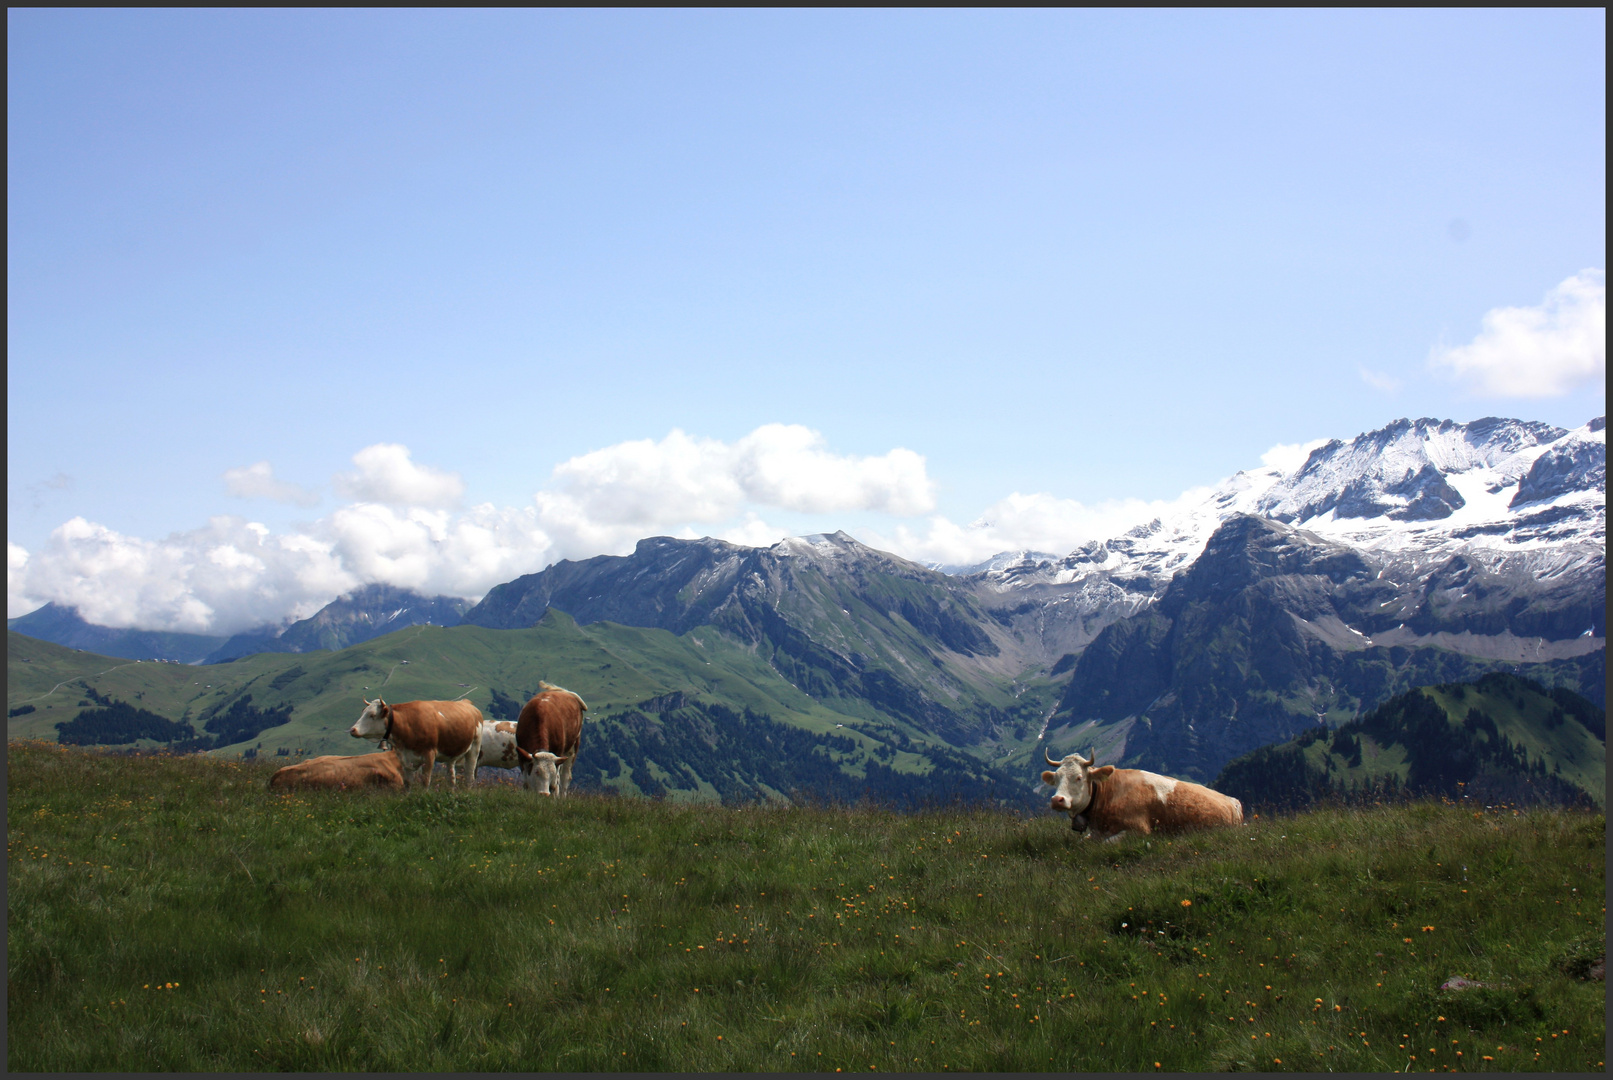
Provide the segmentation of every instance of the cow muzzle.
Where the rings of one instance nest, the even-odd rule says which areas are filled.
[[[1051,798],[1051,810],[1058,812],[1064,812],[1071,809],[1071,803],[1067,796],[1060,795],[1056,795]]]

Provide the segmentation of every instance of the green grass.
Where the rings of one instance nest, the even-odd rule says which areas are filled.
[[[12,1070],[248,1070],[1155,1071],[1186,1070],[1600,1070],[1605,1052],[1605,987],[1582,976],[1604,941],[1605,818],[1581,812],[1482,812],[1440,804],[1315,812],[1229,830],[1100,844],[1073,837],[1065,820],[967,809],[900,815],[868,807],[727,808],[601,797],[539,802],[511,788],[415,793],[269,795],[263,784],[272,766],[197,757],[122,758],[19,740],[8,757],[8,1067]],[[1438,987],[1455,974],[1490,985],[1457,994]]]

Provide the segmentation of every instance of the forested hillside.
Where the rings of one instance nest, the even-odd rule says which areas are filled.
[[[1606,805],[1605,710],[1564,688],[1548,688],[1517,676],[1495,673],[1469,683],[1451,683],[1420,688],[1398,696],[1334,730],[1316,727],[1282,744],[1260,748],[1227,764],[1214,785],[1254,807],[1301,807],[1326,798],[1358,801],[1415,796],[1465,798],[1482,803]]]

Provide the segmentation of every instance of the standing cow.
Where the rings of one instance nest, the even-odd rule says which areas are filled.
[[[588,708],[579,695],[540,680],[540,692],[529,700],[521,711],[517,722],[516,747],[525,786],[536,793],[563,796],[568,792],[573,767],[580,745],[582,714]],[[554,760],[547,760],[541,756],[546,753]]]
[[[545,749],[529,755],[527,763],[522,763],[516,742],[517,724],[507,721],[484,721],[480,726],[481,744],[478,766],[506,769],[521,768],[523,786],[541,795],[558,795],[560,758]]]
[[[468,785],[474,778],[480,752],[482,713],[468,701],[417,701],[389,705],[379,697],[373,701],[365,701],[365,708],[349,732],[352,737],[388,742],[401,760],[407,785],[410,770],[418,769],[423,786],[429,788],[434,764],[439,758],[449,767],[451,785],[458,786],[457,765],[468,765]]]
[[[1085,760],[1073,753],[1057,761],[1044,751],[1044,757],[1057,771],[1043,771],[1041,781],[1055,787],[1051,809],[1071,814],[1071,828],[1077,832],[1089,828],[1102,839],[1117,839],[1128,830],[1148,835],[1157,829],[1164,831],[1244,823],[1241,801],[1198,784],[1141,770],[1095,767],[1095,756]]]

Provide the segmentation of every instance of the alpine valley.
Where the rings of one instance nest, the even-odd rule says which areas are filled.
[[[930,568],[869,547],[843,533],[794,538],[760,549],[715,540],[643,539],[632,554],[562,562],[493,588],[476,604],[370,585],[301,622],[227,640],[95,627],[54,606],[9,622],[8,737],[58,738],[65,723],[83,740],[106,713],[107,745],[179,745],[221,753],[356,752],[346,734],[362,694],[401,700],[468,696],[492,716],[508,716],[543,679],[577,690],[590,705],[575,782],[584,787],[704,799],[873,796],[904,803],[961,796],[1034,806],[1042,755],[1096,748],[1099,759],[1209,782],[1234,758],[1318,728],[1344,725],[1416,687],[1462,684],[1497,671],[1605,705],[1605,419],[1574,429],[1490,417],[1465,424],[1421,418],[1317,447],[1298,469],[1241,471],[1180,512],[1065,554],[1005,553],[972,568]]]

